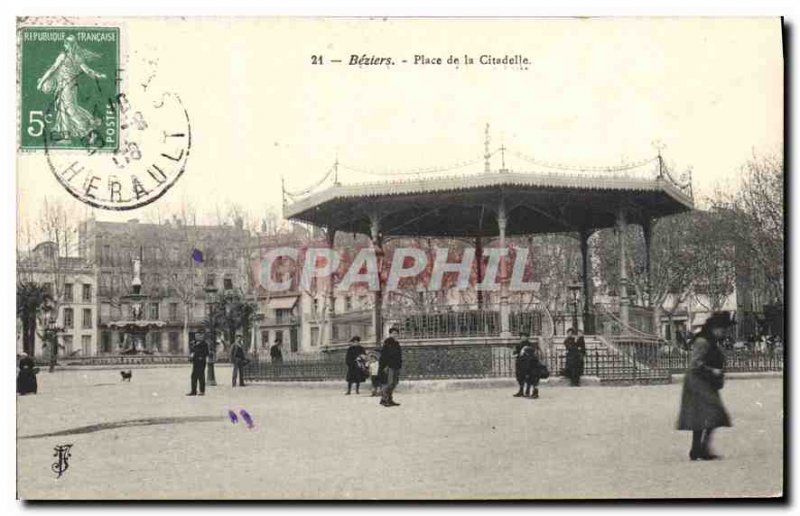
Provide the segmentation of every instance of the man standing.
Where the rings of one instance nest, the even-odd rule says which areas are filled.
[[[192,362],[191,385],[191,391],[186,396],[194,396],[198,394],[197,389],[198,380],[200,387],[200,396],[204,395],[205,391],[205,371],[206,363],[209,353],[209,348],[204,339],[195,340],[191,348],[190,361]]]
[[[235,341],[230,350],[230,358],[233,371],[232,372],[232,386],[236,388],[237,376],[239,380],[239,386],[245,386],[244,381],[244,374],[243,369],[246,362],[247,362],[244,349],[242,342],[242,335],[236,334]]]
[[[401,347],[397,339],[399,335],[399,329],[393,326],[389,331],[389,337],[384,340],[379,361],[379,369],[385,376],[385,383],[383,386],[380,404],[386,407],[399,406],[393,399],[393,393],[398,383],[400,370],[402,365],[402,356]]]

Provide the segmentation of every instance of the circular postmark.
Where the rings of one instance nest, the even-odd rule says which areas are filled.
[[[102,92],[102,113],[96,113],[92,127],[76,140],[81,143],[79,150],[65,150],[59,146],[62,134],[54,130],[46,130],[43,138],[45,156],[50,170],[59,183],[75,198],[93,207],[110,210],[132,210],[152,203],[165,194],[184,173],[191,148],[191,124],[187,110],[176,93],[160,90],[152,86],[150,77],[135,88],[119,94],[116,89]],[[57,97],[46,111],[54,116],[65,116],[63,104]],[[106,146],[106,142],[111,142],[113,147]],[[118,127],[118,133],[111,137]]]

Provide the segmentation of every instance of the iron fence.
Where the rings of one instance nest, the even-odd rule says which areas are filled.
[[[409,379],[512,378],[515,373],[515,359],[512,346],[504,344],[481,344],[470,345],[410,346],[403,349],[402,378]],[[685,372],[690,363],[690,354],[677,350],[662,350],[650,343],[622,342],[608,348],[600,345],[588,349],[584,357],[583,374],[599,377],[603,382],[668,382],[670,374]],[[305,381],[344,380],[347,370],[344,360],[344,349],[320,355],[291,358],[278,363],[255,359],[245,367],[245,377],[251,381]],[[726,352],[726,371],[735,372],[783,371],[783,356],[778,353],[738,352]],[[551,377],[562,375],[566,364],[566,350],[561,346],[542,350],[542,360],[548,367]]]
[[[640,365],[647,367],[664,369],[674,373],[683,372],[689,367],[691,360],[691,351],[668,345],[665,341],[640,339],[625,339],[609,340],[618,351]],[[725,370],[729,372],[749,372],[782,371],[784,367],[784,358],[782,350],[764,351],[741,349],[743,350],[722,350],[725,357]]]
[[[513,378],[515,374],[515,358],[512,346],[487,344],[453,345],[408,347],[403,348],[402,378],[407,379],[448,379],[471,378]],[[264,361],[253,361],[245,367],[245,377],[252,381],[305,381],[344,380],[347,370],[344,360],[344,350],[337,350],[318,356],[300,359],[291,359],[276,363]],[[584,359],[584,375],[598,376],[602,379],[642,378],[654,375],[637,367],[629,358],[619,353],[613,353],[602,346],[587,350]],[[562,375],[566,364],[566,350],[562,347],[541,350],[541,359],[548,367],[551,377]]]

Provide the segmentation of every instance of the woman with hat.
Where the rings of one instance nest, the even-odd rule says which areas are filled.
[[[350,345],[346,351],[345,362],[347,366],[347,373],[346,380],[348,385],[346,395],[350,395],[353,383],[356,389],[356,394],[359,394],[359,384],[365,380],[363,366],[364,362],[362,357],[366,352],[364,347],[360,345],[360,337],[355,336],[350,339]]]
[[[733,325],[729,312],[715,312],[708,318],[703,327],[693,340],[691,362],[684,379],[678,425],[678,430],[691,430],[693,434],[692,445],[689,455],[691,460],[711,460],[720,458],[711,452],[710,447],[711,435],[715,428],[731,426],[730,418],[723,405],[718,391],[722,388],[725,357],[719,346],[719,342],[723,339],[727,328]]]
[[[38,371],[33,360],[29,357],[27,353],[24,352],[20,353],[20,359],[18,364],[19,370],[17,378],[17,393],[23,395],[31,393],[36,394],[38,390],[38,385],[36,375]]]

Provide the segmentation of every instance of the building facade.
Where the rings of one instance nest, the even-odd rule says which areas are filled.
[[[141,292],[146,296],[142,303],[145,319],[163,323],[148,333],[146,348],[157,353],[180,354],[188,353],[190,339],[201,327],[207,312],[207,306],[213,297],[226,290],[241,289],[244,293],[250,290],[246,267],[251,235],[240,225],[206,226],[188,225],[176,218],[160,224],[144,224],[133,218],[125,223],[105,222],[89,219],[80,225],[79,236],[80,254],[93,269],[97,283],[99,354],[114,354],[120,352],[125,335],[111,324],[133,319],[133,304],[125,299],[131,290],[134,257],[141,260]]]
[[[34,282],[45,286],[53,300],[52,311],[39,317],[33,353],[38,356],[46,355],[46,351],[42,337],[44,328],[49,324],[59,328],[60,344],[64,347],[58,350],[59,355],[74,356],[90,356],[96,354],[98,349],[98,302],[96,276],[93,268],[82,257],[65,257],[59,255],[58,246],[53,242],[44,242],[39,244],[29,253],[18,260],[17,269],[18,281]],[[21,330],[17,333],[17,352],[23,351]]]

